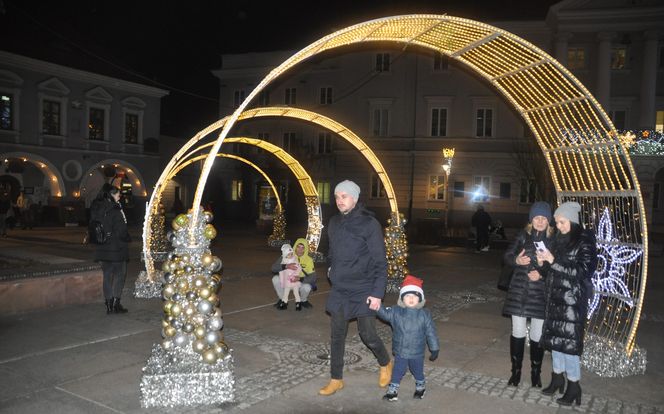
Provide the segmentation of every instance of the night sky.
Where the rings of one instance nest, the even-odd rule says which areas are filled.
[[[174,0],[152,1],[101,0],[74,1],[0,0],[0,36],[3,50],[170,90],[170,95],[162,100],[162,133],[186,138],[218,118],[217,82],[210,72],[220,66],[220,54],[280,50],[297,50],[336,30],[367,20],[394,15],[420,13],[448,14],[482,21],[501,20],[543,20],[549,7],[557,1],[523,0],[485,1],[479,0],[420,1],[366,0],[319,2],[227,0]]]

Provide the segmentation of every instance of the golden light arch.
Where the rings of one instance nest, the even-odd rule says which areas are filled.
[[[24,152],[10,152],[1,154],[2,158],[0,161],[4,161],[6,159],[18,159],[31,164],[38,168],[44,175],[47,180],[50,193],[52,197],[63,197],[65,194],[64,181],[59,169],[46,159],[36,154]]]
[[[204,164],[194,200],[194,213],[198,213],[199,206],[206,180],[219,147],[249,103],[272,81],[304,60],[322,52],[347,45],[374,41],[410,44],[436,51],[465,66],[491,84],[522,117],[532,132],[546,159],[559,201],[576,200],[583,206],[582,219],[586,225],[598,230],[602,217],[610,217],[612,234],[601,233],[607,246],[633,248],[639,255],[623,267],[625,292],[620,293],[594,285],[601,300],[590,321],[588,332],[604,340],[609,347],[617,343],[629,357],[633,349],[642,307],[647,277],[647,231],[644,205],[638,181],[631,160],[607,114],[580,81],[550,55],[522,38],[496,27],[470,20],[446,15],[406,15],[378,19],[358,24],[330,34],[302,49],[269,73],[227,120]],[[196,223],[191,224],[192,234]]]

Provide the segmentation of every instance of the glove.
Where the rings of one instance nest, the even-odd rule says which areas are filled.
[[[439,352],[439,350],[435,350],[437,351],[432,351],[430,356],[429,359],[430,361],[434,361],[438,358]]]

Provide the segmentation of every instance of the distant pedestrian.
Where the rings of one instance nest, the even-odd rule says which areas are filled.
[[[592,293],[592,277],[598,262],[595,235],[591,230],[582,228],[579,217],[581,206],[575,202],[567,202],[560,205],[554,213],[556,225],[559,232],[556,236],[553,251],[546,250],[537,252],[538,263],[542,266],[541,274],[546,280],[547,301],[542,336],[542,344],[552,352],[552,380],[549,386],[541,391],[546,395],[553,395],[565,388],[565,374],[567,377],[567,385],[563,397],[556,400],[559,404],[568,406],[573,404],[580,405],[582,392],[580,385],[580,357],[583,351],[585,329],[587,320],[588,300]]]
[[[34,221],[33,213],[32,208],[32,201],[31,197],[22,190],[20,193],[16,204],[19,209],[20,213],[20,218],[22,229],[33,229]]]
[[[101,263],[103,274],[103,292],[105,299],[107,314],[114,313],[126,313],[127,309],[122,306],[120,301],[127,273],[127,261],[129,260],[128,245],[130,238],[127,227],[127,221],[120,202],[120,189],[110,184],[105,183],[91,206],[91,219],[101,222],[106,233],[110,233],[110,238],[106,243],[96,245],[94,260]]]
[[[544,351],[540,343],[546,303],[545,286],[544,280],[538,275],[531,275],[530,271],[536,268],[537,264],[536,251],[540,248],[551,249],[554,230],[549,224],[551,220],[551,207],[547,202],[539,201],[532,205],[529,214],[529,223],[520,233],[504,254],[504,264],[513,270],[503,310],[504,315],[511,317],[512,331],[510,338],[510,349],[511,375],[507,385],[518,386],[520,382],[526,337],[528,330],[528,320],[530,320],[530,344],[531,382],[533,387],[542,387],[540,375]]]
[[[424,282],[420,279],[408,274],[403,281],[396,307],[380,307],[378,311],[378,317],[389,323],[392,328],[392,352],[394,356],[394,366],[387,392],[382,398],[389,401],[397,401],[401,381],[407,370],[411,372],[415,380],[415,390],[413,398],[422,399],[425,393],[424,361],[425,349],[427,344],[431,353],[429,360],[434,362],[438,357],[440,348],[435,325],[430,312],[424,308],[425,302],[422,286]]]
[[[390,381],[393,365],[388,352],[376,331],[376,313],[381,304],[387,282],[387,264],[384,238],[381,226],[370,211],[366,210],[358,201],[360,189],[353,181],[345,180],[337,185],[334,192],[336,205],[340,213],[331,218],[328,225],[329,249],[328,255],[331,289],[326,305],[326,310],[331,316],[331,335],[330,358],[331,378],[329,383],[318,391],[320,395],[330,395],[344,388],[343,373],[345,344],[349,321],[356,318],[360,337],[365,345],[372,351],[379,365],[379,387],[386,387]]]
[[[489,214],[484,209],[483,205],[478,205],[476,210],[471,219],[471,225],[475,227],[476,237],[476,252],[485,251],[489,251],[489,230],[491,226],[492,220]]]
[[[8,214],[11,209],[11,204],[8,193],[4,192],[0,194],[0,237],[7,237],[7,222]]]

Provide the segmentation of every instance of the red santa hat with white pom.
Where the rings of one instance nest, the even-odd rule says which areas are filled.
[[[424,293],[422,288],[423,284],[423,280],[416,277],[412,275],[407,275],[402,282],[402,286],[399,293],[399,297],[402,301],[405,294],[413,294],[419,297],[421,303],[424,299]]]

